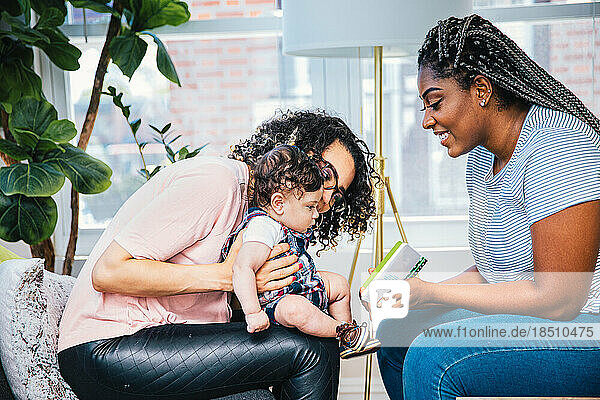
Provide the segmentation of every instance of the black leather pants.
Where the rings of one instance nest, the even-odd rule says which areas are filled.
[[[337,398],[339,371],[339,353],[337,340],[312,337],[288,328],[273,326],[263,332],[247,334],[245,323],[233,322],[224,324],[171,324],[143,329],[132,335],[94,341],[63,350],[58,355],[60,371],[80,400],[96,399],[127,400],[155,399],[174,400],[209,399],[249,390],[273,386],[276,399],[286,399],[332,400]]]

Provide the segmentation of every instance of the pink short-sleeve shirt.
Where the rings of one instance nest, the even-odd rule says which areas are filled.
[[[160,172],[133,194],[118,211],[95,246],[79,274],[60,322],[58,351],[86,342],[131,334],[143,328],[170,323],[196,323],[227,322],[231,314],[228,304],[228,293],[218,291],[205,293],[155,297],[136,297],[111,293],[104,293],[94,290],[91,279],[92,270],[100,256],[113,240],[125,249],[135,258],[158,260],[181,264],[203,264],[219,262],[221,248],[231,231],[240,223],[247,208],[246,193],[248,178],[248,169],[245,163],[225,158],[200,156],[172,164]]]

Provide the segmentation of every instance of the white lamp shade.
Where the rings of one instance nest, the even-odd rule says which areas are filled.
[[[423,42],[426,34],[438,21],[451,16],[463,17],[472,13],[472,0],[283,0],[283,52],[290,55],[320,57],[357,57],[359,47],[361,57],[371,57],[373,46],[384,46],[384,55],[389,56],[398,56],[415,55]]]

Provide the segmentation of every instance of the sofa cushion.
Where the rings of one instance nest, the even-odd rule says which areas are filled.
[[[76,400],[77,398],[68,385],[62,378],[59,371],[57,357],[58,327],[61,316],[75,281],[73,277],[54,274],[45,270],[42,259],[14,259],[0,263],[0,360],[10,386],[16,400],[30,399],[35,400],[58,399]],[[273,400],[273,395],[267,390],[254,390],[221,398],[219,400]],[[12,397],[0,388],[0,400]]]
[[[75,395],[60,375],[57,359],[58,325],[69,295],[75,281],[73,277],[54,274],[44,270],[43,259],[15,259],[6,261],[0,264],[0,307],[4,311],[0,313],[0,359],[8,381],[17,400],[26,399],[76,399]]]

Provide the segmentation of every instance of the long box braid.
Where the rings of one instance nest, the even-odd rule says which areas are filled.
[[[489,21],[478,15],[474,14],[464,18],[451,17],[441,21],[429,31],[419,52],[418,66],[429,68],[440,78],[454,77],[463,89],[468,89],[475,77],[480,74],[485,76],[503,90],[498,90],[497,96],[501,105],[508,106],[517,99],[530,104],[536,104],[552,109],[568,113],[578,118],[600,134],[600,121],[584,104],[578,97],[534,61],[511,39],[503,33]]]

